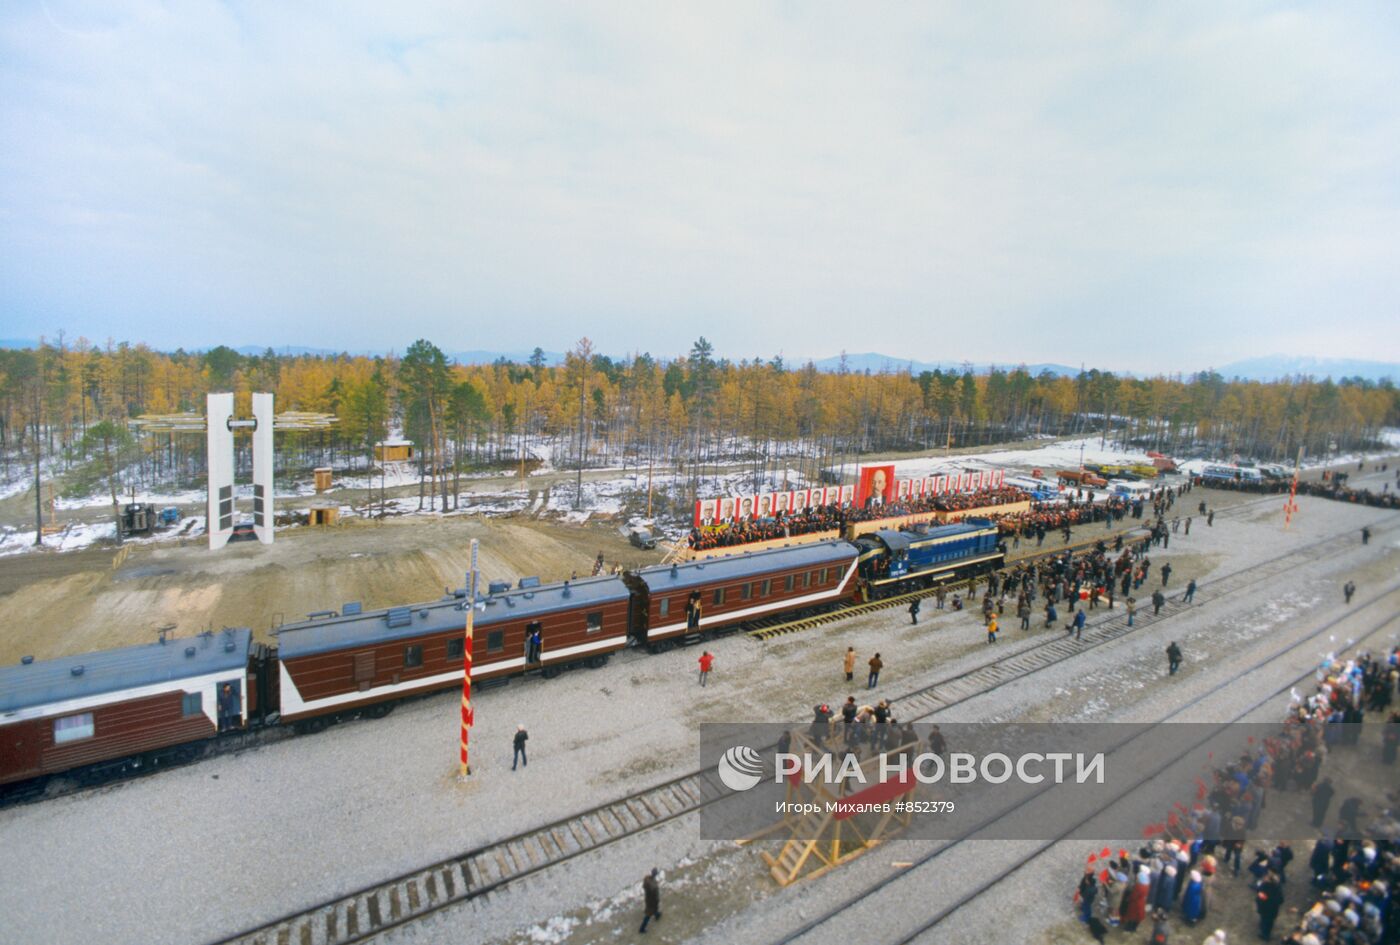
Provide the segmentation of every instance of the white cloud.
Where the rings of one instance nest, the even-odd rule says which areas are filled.
[[[1304,339],[1320,316],[1346,311],[1336,352],[1400,359],[1395,332],[1400,124],[1394,14],[1383,7],[1249,12],[1206,5],[1129,10],[1117,5],[903,8],[581,5],[553,8],[426,5],[408,13],[383,5],[129,5],[122,14],[56,1],[0,13],[0,136],[0,276],[7,286],[7,335],[67,330],[192,346],[223,341],[397,347],[422,334],[447,347],[563,347],[586,332],[605,350],[683,351],[702,332],[726,354],[822,355],[870,348],[920,358],[1091,361],[1128,369],[1191,368],[1257,352],[1260,332]]]

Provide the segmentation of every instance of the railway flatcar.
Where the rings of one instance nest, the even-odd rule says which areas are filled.
[[[988,520],[979,519],[918,531],[880,530],[858,538],[860,577],[872,596],[878,597],[919,587],[926,587],[959,577],[991,571],[1002,566],[1004,557],[997,526]]]
[[[408,696],[461,685],[467,600],[465,593],[435,602],[373,611],[334,614],[281,627],[278,634],[280,708],[282,719],[313,731],[345,713],[386,714],[395,702]],[[485,681],[537,670],[547,677],[576,665],[602,666],[610,654],[627,646],[631,595],[621,577],[607,576],[492,593],[478,600],[474,622],[473,679]]]
[[[747,622],[780,614],[831,605],[854,596],[856,547],[846,541],[829,541],[665,566],[645,568],[626,576],[634,596],[633,634],[653,649],[665,649],[679,639],[735,628]],[[692,594],[698,594],[702,617],[698,629],[688,627],[687,606]]]
[[[193,759],[197,744],[224,730],[243,728],[263,707],[257,705],[256,669],[250,675],[250,653],[256,659],[263,648],[253,645],[249,629],[231,629],[221,632],[44,661],[27,658],[18,665],[0,667],[0,784],[15,783],[77,768],[96,779]]]

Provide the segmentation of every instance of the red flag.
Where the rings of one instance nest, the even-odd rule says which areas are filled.
[[[1111,855],[1111,849],[1105,846],[1099,854],[1101,858],[1108,859]]]
[[[1128,850],[1120,848],[1119,853],[1119,858],[1126,861],[1129,857]]]
[[[1100,872],[1099,876],[1100,882],[1106,884],[1108,881],[1109,876],[1109,872],[1106,868]]]
[[[1096,854],[1091,853],[1087,859],[1087,863],[1091,864],[1097,861],[1098,857]]]

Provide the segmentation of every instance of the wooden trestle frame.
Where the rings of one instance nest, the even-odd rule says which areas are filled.
[[[881,753],[873,752],[859,763],[866,781],[853,783],[854,791],[848,793],[846,782],[833,786],[818,782],[806,783],[799,775],[788,778],[785,801],[791,804],[816,804],[821,813],[801,814],[788,809],[777,823],[737,841],[742,846],[776,832],[786,831],[788,837],[777,856],[759,851],[779,886],[786,886],[800,879],[816,877],[863,854],[909,826],[913,812],[894,810],[895,801],[907,799],[918,784],[912,779],[879,783]],[[835,723],[825,748],[804,733],[794,730],[790,752],[818,757],[834,753],[833,766],[839,768],[841,755],[845,752],[844,723]],[[839,801],[849,803],[890,803],[889,813],[842,813],[827,806]],[[886,748],[885,754],[895,756],[906,752],[911,758],[919,749],[918,741]]]

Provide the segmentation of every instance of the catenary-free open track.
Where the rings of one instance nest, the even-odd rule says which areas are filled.
[[[507,837],[345,895],[278,918],[219,941],[265,945],[348,945],[418,921],[443,909],[483,897],[513,882],[701,809],[729,795],[712,769],[698,770],[530,830]],[[1083,640],[1073,641],[1058,633],[1033,645],[895,698],[901,720],[918,720],[1011,683],[1184,610],[1177,591],[1159,616],[1143,611],[1130,631],[1121,612],[1111,612],[1086,627]],[[1345,551],[1356,545],[1355,528],[1341,532],[1209,582],[1199,584],[1196,604],[1221,599],[1295,567]],[[1373,530],[1395,519],[1391,516],[1372,523]]]

